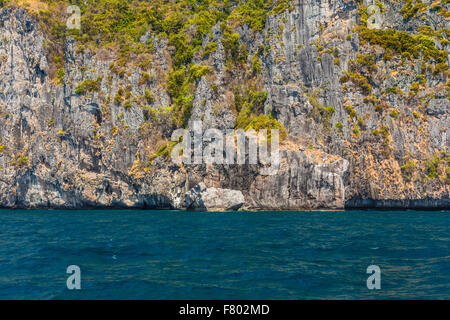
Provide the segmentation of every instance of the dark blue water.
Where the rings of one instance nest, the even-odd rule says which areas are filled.
[[[406,299],[424,298],[450,299],[450,212],[419,212],[415,211],[393,212],[361,211],[335,212],[314,212],[202,213],[198,212],[118,210],[96,211],[24,211],[0,210],[0,299],[325,299],[379,299],[383,298]],[[366,285],[366,268],[373,263],[381,268],[381,290],[369,290]],[[66,286],[66,267],[77,264],[81,269],[81,290],[68,290]]]

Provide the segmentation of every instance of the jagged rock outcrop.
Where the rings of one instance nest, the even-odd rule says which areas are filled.
[[[284,150],[281,154],[283,161],[279,171],[274,175],[263,176],[259,175],[252,184],[248,192],[250,200],[246,202],[246,208],[250,209],[283,210],[328,208],[329,209],[343,209],[345,202],[345,189],[344,182],[348,167],[348,161],[339,157],[319,152],[301,152],[289,150]]]
[[[183,205],[186,209],[195,210],[219,211],[226,210],[238,210],[245,202],[242,192],[238,190],[215,188],[207,188],[205,184],[202,182],[185,194],[185,199]]]
[[[288,141],[282,145],[280,170],[274,175],[264,176],[259,165],[176,165],[163,156],[152,157],[173,129],[150,119],[147,111],[139,104],[148,89],[153,95],[152,109],[163,110],[172,103],[166,84],[171,61],[167,39],[143,36],[141,41],[152,40],[153,50],[148,80],[142,81],[142,70],[136,67],[121,74],[111,72],[115,54],[101,48],[96,52],[78,50],[76,40],[68,36],[64,51],[64,76],[62,85],[51,82],[44,35],[35,18],[23,9],[0,8],[0,73],[0,207],[57,207],[66,208],[89,207],[193,208],[273,210],[316,209],[341,209],[345,207],[397,207],[399,203],[407,207],[448,208],[449,190],[448,169],[449,101],[444,86],[448,75],[420,70],[420,66],[399,56],[386,60],[382,48],[362,44],[354,28],[359,23],[357,2],[340,0],[324,1],[292,1],[292,10],[269,16],[262,31],[254,32],[245,25],[237,28],[241,42],[248,50],[249,62],[262,46],[266,52],[261,56],[261,74],[257,83],[268,93],[263,110],[282,123],[288,132]],[[189,126],[196,120],[202,120],[205,128],[234,129],[236,117],[232,87],[240,83],[227,73],[227,58],[221,40],[225,36],[218,23],[204,40],[203,48],[212,41],[218,42],[216,50],[207,56],[194,56],[194,63],[209,64],[213,73],[196,80]],[[373,55],[376,67],[369,78],[373,96],[363,93],[353,83],[342,84],[341,78],[361,53]],[[399,5],[385,3],[384,27],[404,30],[414,28],[414,22],[406,23],[399,15]],[[77,94],[78,85],[88,79],[99,80],[99,89]],[[416,94],[407,94],[418,77],[426,80],[427,85]],[[134,97],[126,108],[114,99],[122,94]],[[431,12],[436,30],[445,19]],[[201,190],[191,195],[187,204],[185,195],[198,184]],[[433,165],[434,156],[436,172],[428,175],[428,164]],[[385,93],[395,87],[404,95]],[[448,44],[435,43],[443,51]],[[333,106],[331,114],[323,111]]]

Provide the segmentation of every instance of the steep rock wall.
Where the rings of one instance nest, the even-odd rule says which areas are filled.
[[[258,165],[176,165],[164,157],[151,158],[161,137],[170,137],[171,128],[151,121],[139,103],[147,90],[152,92],[154,109],[163,109],[172,102],[166,88],[167,76],[171,65],[170,48],[165,39],[154,38],[150,79],[142,80],[142,71],[138,68],[127,70],[121,74],[110,72],[116,55],[101,48],[95,53],[78,50],[76,41],[69,37],[65,47],[65,73],[62,85],[54,84],[49,77],[44,35],[35,19],[23,9],[4,8],[0,10],[2,42],[0,48],[0,133],[2,149],[0,156],[0,205],[4,207],[112,207],[183,208],[184,194],[203,181],[207,187],[240,190],[245,198],[244,209],[328,209],[369,206],[396,207],[400,203],[407,207],[448,208],[449,182],[441,173],[443,162],[439,160],[439,177],[429,178],[419,171],[407,179],[401,167],[411,158],[424,163],[437,152],[446,152],[448,145],[449,101],[443,86],[447,77],[426,74],[427,86],[418,96],[405,98],[382,93],[394,86],[407,92],[420,72],[418,64],[403,61],[400,56],[385,62],[381,48],[361,44],[353,28],[359,23],[358,6],[354,1],[294,1],[292,8],[277,16],[269,16],[263,31],[255,33],[245,25],[237,29],[241,43],[246,45],[250,59],[263,47],[261,75],[257,83],[268,93],[264,109],[282,122],[289,134],[289,142],[283,145],[281,170],[274,176],[263,176]],[[204,45],[217,40],[217,49],[207,57],[194,56],[195,62],[211,65],[213,73],[196,81],[190,124],[195,120],[202,120],[205,128],[233,129],[236,121],[231,84],[239,83],[227,73],[226,56],[221,40],[224,35],[218,24],[212,31],[212,37],[204,39]],[[396,118],[389,116],[389,110],[380,114],[367,99],[367,95],[352,87],[344,89],[340,79],[354,59],[368,52],[374,57],[377,68],[369,77],[374,94],[400,113]],[[409,29],[398,14],[398,4],[386,6],[385,27]],[[100,89],[78,94],[77,89],[85,79],[98,79]],[[113,100],[122,91],[134,98],[126,108]],[[333,106],[334,112],[327,118],[317,108]],[[347,105],[351,106],[361,120],[349,116]],[[373,134],[382,127],[385,134]],[[360,125],[359,134],[355,134],[355,125]],[[338,122],[343,126],[339,131],[335,126]]]

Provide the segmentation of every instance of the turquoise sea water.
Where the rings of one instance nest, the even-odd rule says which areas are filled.
[[[0,210],[0,299],[384,299],[450,299],[450,212],[395,211],[295,212],[244,212],[222,213],[128,210],[98,210],[68,211],[46,210]],[[373,263],[381,268],[381,290],[368,290],[366,284],[366,268]],[[66,267],[77,264],[81,269],[81,290],[68,290],[66,286]]]

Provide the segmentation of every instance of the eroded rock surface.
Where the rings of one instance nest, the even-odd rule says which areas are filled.
[[[206,210],[211,211],[234,210],[238,210],[245,202],[242,192],[238,190],[215,188],[207,188],[205,184],[202,182],[190,190],[185,196],[183,207],[193,210]]]

